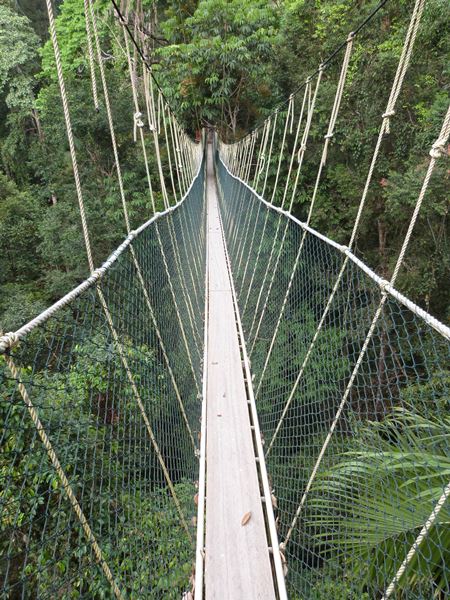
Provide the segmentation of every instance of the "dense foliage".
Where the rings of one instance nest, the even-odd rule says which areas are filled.
[[[373,0],[363,2],[290,0],[273,4],[256,0],[225,2],[221,0],[146,2],[139,17],[150,61],[166,95],[192,133],[207,124],[213,124],[229,139],[240,135],[267,116],[274,106],[302,83],[377,3]],[[87,273],[50,42],[45,41],[45,9],[35,3],[1,1],[0,6],[0,158],[1,230],[0,321],[4,329],[12,329],[51,300],[55,299]],[[448,98],[448,15],[444,0],[431,0],[427,4],[402,100],[376,171],[358,243],[359,250],[380,273],[389,275],[425,167],[428,148],[435,139]],[[411,4],[407,0],[388,4],[356,39],[350,74],[327,170],[319,194],[313,224],[340,241],[348,239],[379,121],[399,55]],[[97,115],[93,108],[82,1],[66,0],[61,6],[57,24],[76,137],[80,152],[96,261],[104,259],[123,234],[104,106]],[[443,320],[448,314],[447,284],[449,275],[447,173],[444,163],[435,177],[400,279],[400,287]],[[143,191],[144,167],[132,139],[132,103],[119,29],[108,1],[97,3],[102,16],[99,26],[116,119],[127,194],[134,224],[141,223],[150,210]],[[339,67],[339,54],[326,72],[316,111],[319,125],[326,122]],[[304,217],[314,181],[317,154],[312,147],[294,209]],[[320,126],[310,135],[317,148],[321,137]]]
[[[145,0],[129,3],[129,22],[134,22],[154,73],[172,107],[193,137],[205,125],[213,125],[228,142],[243,136],[280,105],[275,151],[279,149],[288,97],[376,6],[376,0]],[[312,491],[312,505],[296,547],[309,566],[316,566],[333,551],[337,561],[348,547],[358,552],[356,506],[369,514],[371,547],[362,549],[359,561],[345,563],[345,577],[337,585],[333,577],[311,580],[311,598],[350,600],[367,597],[354,592],[354,580],[376,595],[397,564],[387,564],[383,582],[376,566],[383,557],[395,554],[396,536],[411,542],[443,488],[430,488],[428,481],[448,475],[449,422],[440,418],[448,407],[448,371],[428,372],[425,363],[434,351],[422,346],[419,332],[407,342],[400,339],[393,351],[382,342],[372,350],[372,364],[384,361],[401,381],[394,395],[387,376],[376,393],[389,395],[393,410],[383,420],[375,399],[362,407],[370,382],[363,382],[354,403],[356,437],[335,449],[336,464],[321,473]],[[48,38],[45,5],[33,0],[0,0],[0,330],[14,330],[83,279],[88,272],[52,49]],[[374,174],[355,251],[385,278],[391,273],[426,168],[429,148],[436,138],[449,100],[450,15],[447,0],[428,0],[402,95]],[[409,19],[411,0],[390,1],[356,38],[339,119],[311,224],[341,243],[347,243]],[[124,237],[125,231],[103,97],[98,111],[94,110],[82,0],[55,1],[58,11],[57,26],[96,265],[100,264]],[[106,549],[111,564],[136,584],[129,597],[141,597],[147,583],[163,597],[181,597],[191,568],[189,547],[177,538],[175,519],[163,483],[142,500],[136,492],[142,480],[120,496],[124,507],[111,506],[107,493],[100,490],[96,516],[101,524],[123,511],[149,515],[128,535],[116,522],[117,546]],[[449,283],[449,165],[445,157],[436,169],[397,284],[400,289],[443,321],[450,319]],[[133,105],[121,30],[109,0],[97,1],[98,22],[132,228],[151,215],[144,161],[133,140]],[[59,435],[69,465],[73,431],[86,433],[85,452],[108,465],[103,438],[93,439],[92,421],[105,416],[92,411],[92,394],[100,395],[116,359],[98,354],[94,371],[85,360],[94,350],[80,340],[62,381],[57,371],[44,384],[53,391],[38,397],[43,411],[49,410],[49,423],[63,424]],[[46,459],[30,422],[23,418],[23,408],[1,404],[0,422],[20,423],[22,436],[6,435],[6,450],[18,454],[14,462],[0,462],[3,478],[10,482],[5,500],[13,510],[16,497],[23,495],[20,517],[30,522],[30,531],[38,531],[43,497],[59,506],[63,496],[54,471],[43,469],[36,481],[28,474]],[[329,424],[329,398],[339,399],[340,389],[367,329],[363,320],[351,331],[332,326],[320,341],[303,389],[304,406],[297,414],[300,423],[310,404],[321,414],[323,429]],[[302,318],[281,326],[279,340],[294,356],[289,365],[277,354],[266,401],[260,403],[260,418],[271,424],[272,396],[294,379],[316,327],[318,295],[297,309]],[[338,53],[324,74],[307,156],[293,210],[300,218],[306,217],[317,170],[317,162],[335,91],[342,53]],[[308,478],[315,457],[302,454],[301,442],[311,426],[306,418],[293,437],[289,455],[276,462],[279,488],[289,489],[295,476],[295,497],[280,498],[280,511],[290,512]],[[437,537],[449,555],[447,508],[426,544],[430,562],[417,564],[415,581],[407,580],[422,597],[445,597],[447,583],[439,557],[433,561]],[[37,546],[24,558],[19,552],[16,569],[24,565],[46,593],[52,593],[57,577],[71,566],[63,557],[47,582],[43,568],[54,550]],[[83,575],[60,597],[110,597],[97,578],[90,578],[86,546],[77,558]],[[149,572],[145,561],[127,564],[127,535],[135,536],[160,565]],[[182,501],[192,507],[193,483],[181,475],[175,484]],[[383,358],[387,352],[402,353],[401,343],[407,344],[413,367],[394,368],[395,357]],[[15,526],[5,513],[0,551],[8,553],[8,535]],[[397,516],[402,526],[392,531],[379,506]],[[118,423],[113,435],[125,445],[129,423]],[[154,349],[134,345],[128,350],[145,354],[153,365]],[[269,166],[268,190],[273,191],[277,151]],[[401,489],[403,501],[392,506],[389,488]],[[127,448],[122,448],[125,457],[116,477],[127,478]],[[364,490],[370,487],[373,504],[363,507]],[[319,524],[338,533],[324,541]],[[46,374],[36,374],[33,384],[39,391]],[[337,489],[335,498],[321,495],[323,487]],[[311,447],[321,445],[316,430],[309,439]],[[59,527],[56,517],[47,524],[50,534]],[[157,171],[155,155],[149,151],[152,172]],[[84,467],[72,474],[78,486]],[[153,367],[155,378],[164,377],[159,365]],[[101,423],[101,435],[109,436],[111,431]],[[297,116],[302,93],[295,96]],[[6,381],[7,397],[12,393],[12,383]],[[162,206],[161,194],[156,190],[157,207]],[[420,434],[427,432],[426,449]],[[436,395],[439,406],[429,408]]]

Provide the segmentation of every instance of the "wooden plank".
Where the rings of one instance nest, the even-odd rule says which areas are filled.
[[[206,600],[274,600],[275,596],[255,459],[243,373],[233,306],[231,287],[225,256],[214,177],[212,169],[212,154],[209,148],[207,186],[208,219],[209,287],[207,390],[207,448],[205,574]],[[248,513],[252,514],[247,524],[242,525],[242,518]]]

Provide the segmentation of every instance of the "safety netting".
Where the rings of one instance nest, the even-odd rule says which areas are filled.
[[[0,597],[5,598],[180,598],[188,587],[193,568],[200,418],[205,294],[205,234],[204,170],[202,166],[182,203],[155,218],[117,252],[101,273],[23,336],[18,345],[1,357],[0,446]]]
[[[252,373],[259,420],[264,439],[267,467],[273,488],[279,536],[291,598],[356,600],[386,597],[423,599],[447,597],[450,587],[450,522],[450,464],[449,371],[450,330],[398,293],[347,250],[269,204],[229,171],[218,157],[217,166],[224,229]]]

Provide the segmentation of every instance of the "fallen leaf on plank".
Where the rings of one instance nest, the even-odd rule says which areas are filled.
[[[252,513],[250,511],[246,513],[245,513],[241,521],[241,526],[243,526],[247,525],[251,518]]]

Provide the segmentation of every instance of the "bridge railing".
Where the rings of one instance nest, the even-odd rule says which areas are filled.
[[[2,338],[0,420],[1,442],[0,465],[0,596],[4,598],[179,598],[189,585],[194,557],[196,480],[198,476],[198,444],[203,347],[205,244],[204,171],[203,163],[183,200],[134,231],[108,261],[87,280],[56,305],[15,333]]]
[[[448,415],[450,331],[376,275],[350,252],[266,201],[241,180],[233,175],[218,157],[217,166],[224,229],[250,361],[260,425],[264,438],[267,466],[273,487],[273,500],[277,508],[278,534],[286,560],[287,580],[293,598],[440,598],[450,587],[448,522],[450,517],[450,420]]]

